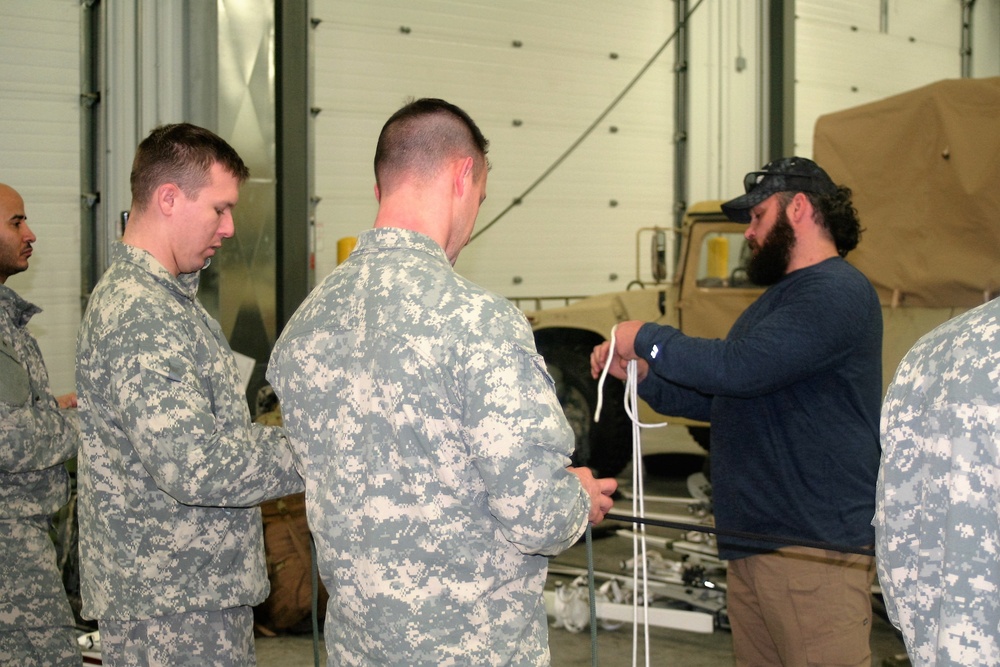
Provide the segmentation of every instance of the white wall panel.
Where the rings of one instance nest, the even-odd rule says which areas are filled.
[[[734,0],[727,2],[705,2],[691,18],[690,98],[691,102],[689,145],[689,203],[710,199],[727,199],[739,194],[744,173],[759,167],[763,162],[761,119],[763,115],[763,91],[761,74],[765,64],[761,53],[764,46],[758,0]]]
[[[31,321],[30,329],[39,341],[50,375],[53,390],[58,394],[73,391],[74,377],[75,338],[80,316],[80,225],[79,34],[79,2],[75,0],[0,0],[0,129],[0,180],[18,190],[24,199],[29,225],[38,238],[29,270],[8,280],[7,285],[45,310]]]
[[[943,79],[960,77],[961,5],[957,0],[893,0],[888,3],[884,31],[880,29],[879,0],[800,0],[796,5],[795,141],[797,154],[811,157],[814,123],[820,115],[874,101]]]
[[[882,0],[805,0],[797,0],[795,4],[796,17],[807,17],[810,21],[845,26],[853,26],[866,31],[878,31],[880,27]]]
[[[316,194],[322,198],[317,210],[317,277],[325,275],[335,264],[336,240],[369,228],[374,218],[372,158],[380,125],[409,97],[440,96],[466,109],[491,141],[488,197],[479,216],[480,229],[534,182],[581,134],[611,102],[673,30],[673,2],[604,3],[596,0],[498,3],[483,0],[420,2],[315,0],[312,13],[323,21],[314,32],[315,80],[314,102],[322,111],[316,119]],[[458,263],[459,271],[480,284],[508,296],[592,293],[623,288],[634,273],[635,233],[640,226],[672,224],[673,51],[670,46],[622,103],[548,179],[493,227],[464,250]]]
[[[958,52],[961,42],[961,0],[889,0],[887,16],[887,30],[891,34],[913,40],[918,43],[936,44]]]
[[[972,34],[972,67],[971,76],[976,77],[1000,76],[1000,0],[977,0],[974,9],[972,19],[973,23]]]

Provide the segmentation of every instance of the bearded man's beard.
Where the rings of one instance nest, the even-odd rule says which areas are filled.
[[[790,261],[792,248],[795,244],[795,236],[784,208],[781,208],[775,223],[762,244],[757,247],[757,251],[750,259],[747,265],[747,276],[755,284],[761,286],[769,286],[775,284],[786,274]]]

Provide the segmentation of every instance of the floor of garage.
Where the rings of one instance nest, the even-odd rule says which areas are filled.
[[[733,664],[731,638],[726,628],[706,633],[652,626],[649,633],[650,663],[702,667]],[[647,517],[654,514],[698,521],[683,498],[689,497],[685,480],[691,469],[691,461],[681,461],[679,466],[675,458],[645,457],[647,472],[644,478]],[[258,666],[263,667],[309,667],[315,664],[312,636],[280,636],[257,639]],[[633,556],[633,539],[617,534],[614,529],[628,529],[628,524],[606,523],[593,535],[593,556],[596,571],[620,574],[626,586],[632,574],[622,569],[623,563]],[[556,627],[554,617],[550,616],[549,641],[553,667],[592,665],[590,629],[572,633],[564,627]],[[630,621],[613,630],[601,628],[598,633],[598,664],[602,667],[621,667],[633,664],[633,629]],[[876,613],[872,631],[873,667],[900,667],[908,665],[901,639],[888,622]],[[681,558],[676,552],[654,544],[684,537],[683,531],[649,527],[647,549],[671,561]],[[586,545],[582,542],[552,561],[551,570],[568,570],[587,567]],[[550,573],[547,589],[572,584],[574,576]],[[613,512],[625,515],[632,515],[632,502],[627,498],[617,502]],[[641,626],[638,631],[638,664],[643,664],[644,633]],[[631,472],[619,480],[623,490],[628,494]],[[325,652],[320,645],[320,664],[325,666]],[[667,498],[672,500],[649,500]]]

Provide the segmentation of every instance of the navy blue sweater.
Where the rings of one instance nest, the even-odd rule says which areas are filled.
[[[881,399],[882,316],[877,296],[866,277],[845,261],[837,257],[785,275],[741,315],[725,340],[686,337],[673,327],[645,324],[634,341],[635,352],[649,362],[651,371],[639,386],[639,395],[660,413],[711,421],[711,468],[715,519],[718,528],[853,547],[872,546],[875,484],[879,462],[878,423]],[[780,548],[784,544],[719,537],[720,557],[729,560]]]

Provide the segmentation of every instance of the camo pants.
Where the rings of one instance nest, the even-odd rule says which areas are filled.
[[[80,666],[82,660],[73,625],[73,617],[56,563],[55,549],[48,533],[49,521],[47,516],[12,520],[0,520],[0,667],[60,667],[66,665]]]
[[[0,667],[80,667],[82,660],[80,650],[75,637],[75,630],[71,627],[53,627],[40,629],[20,629],[0,631]]]
[[[244,667],[256,665],[254,645],[252,607],[244,606],[225,610],[191,612],[137,621],[100,620],[99,625],[103,665],[113,667],[201,667],[208,665],[223,667]]]

